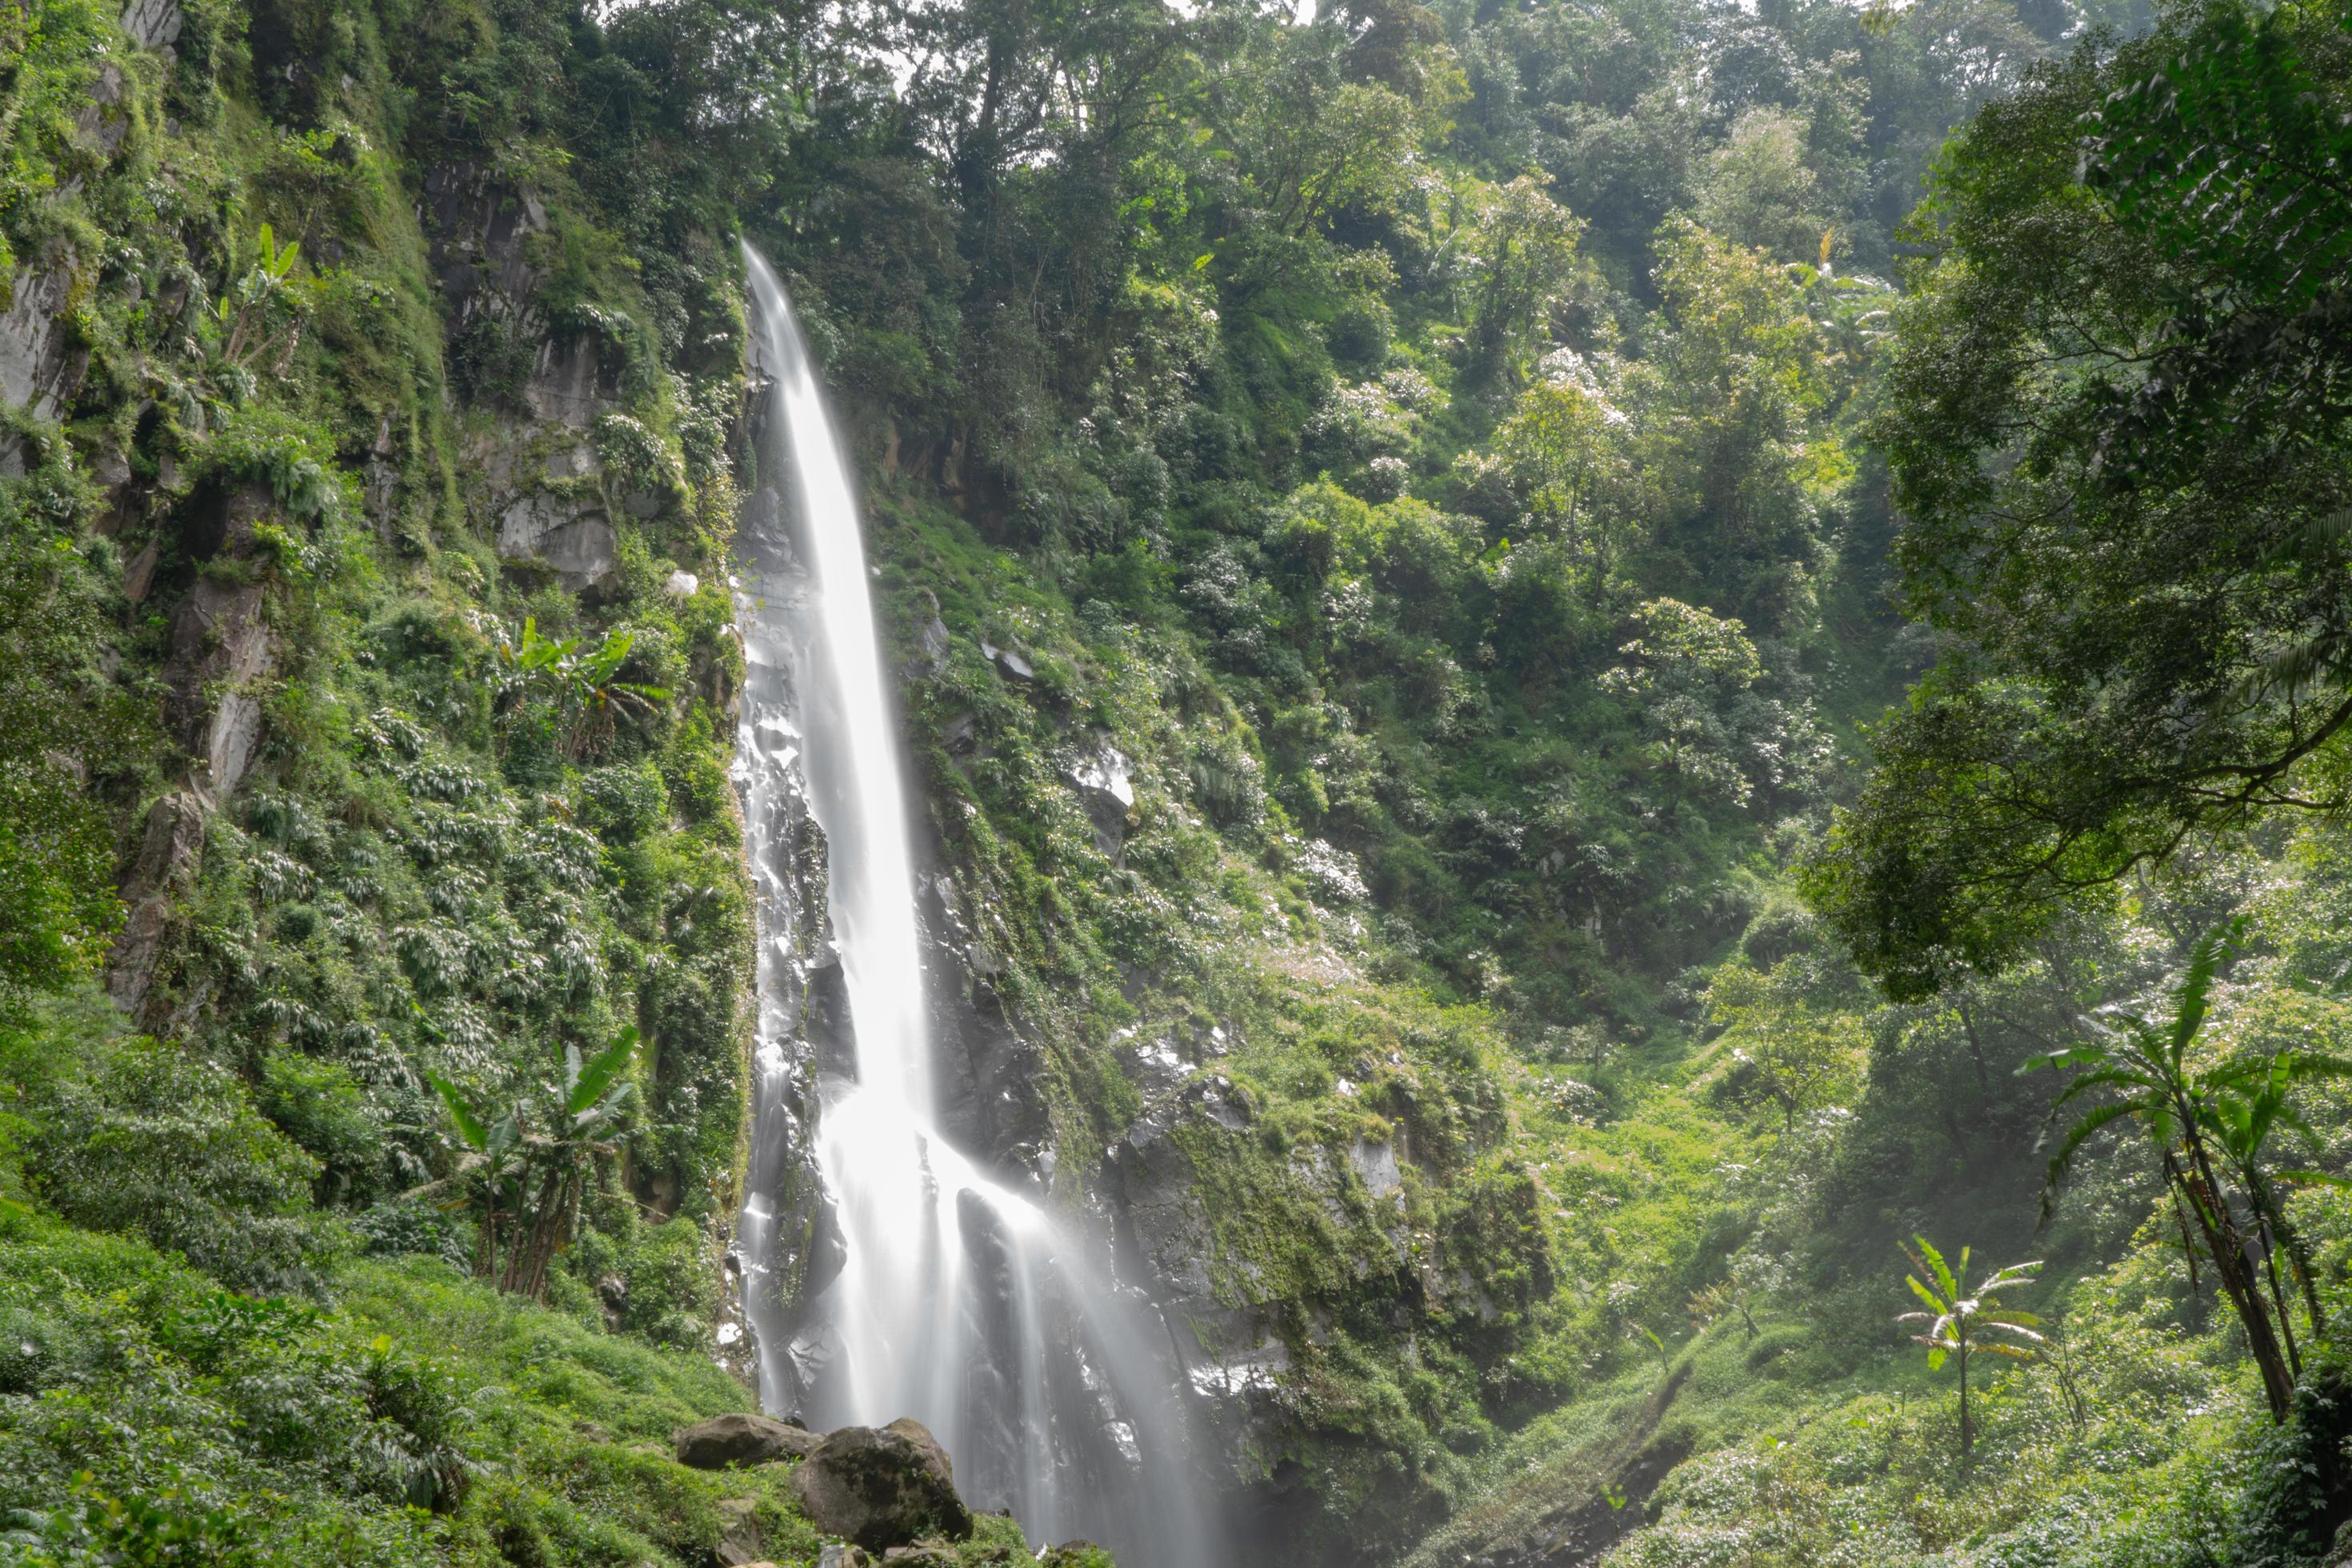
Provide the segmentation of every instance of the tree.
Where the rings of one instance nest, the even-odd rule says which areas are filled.
[[[1769,1107],[1780,1112],[1783,1133],[1794,1131],[1799,1117],[1842,1101],[1858,1083],[1864,1049],[1859,1018],[1816,1005],[1803,997],[1785,995],[1769,976],[1741,963],[1717,969],[1706,993],[1707,1021],[1723,1028],[1720,1042],[1730,1057],[1720,1091],[1736,1105]]]
[[[1623,531],[1607,512],[1606,490],[1620,466],[1610,438],[1611,424],[1622,420],[1595,393],[1565,379],[1547,379],[1528,388],[1495,435],[1495,454],[1520,502],[1526,525],[1538,534],[1560,538],[1572,559],[1589,563],[1590,582],[1597,598],[1618,552],[1616,534]]]
[[[1744,805],[1754,788],[1740,766],[1726,710],[1729,700],[1748,690],[1763,674],[1757,652],[1739,622],[1670,598],[1643,604],[1634,613],[1643,634],[1620,647],[1626,661],[1600,677],[1601,689],[1638,700],[1650,757],[1670,775],[1669,813],[1678,812],[1685,790],[1724,795]]]
[[[1952,146],[1915,229],[1927,257],[1913,269],[1876,432],[1906,524],[1896,547],[1906,605],[1947,636],[1937,669],[1874,736],[1880,766],[1809,870],[1808,890],[1866,968],[1901,999],[1928,995],[1953,972],[2015,963],[2063,908],[2169,856],[2194,835],[2241,828],[2276,810],[2339,809],[2352,799],[2346,736],[2352,721],[2352,384],[2351,192],[2352,64],[2333,21],[2293,6],[2260,16],[2229,3],[2200,8],[2108,57],[2087,46],[1982,115]]]
[[[1820,274],[1807,266],[1780,263],[1678,217],[1659,230],[1654,278],[1665,305],[1665,324],[1654,332],[1650,358],[1627,391],[1627,405],[1636,415],[1631,454],[1636,466],[1654,475],[1690,542],[1693,570],[1703,573],[1709,598],[1767,634],[1805,615],[1810,601],[1807,582],[1822,548],[1816,528],[1818,495],[1843,474],[1843,460],[1834,444],[1808,441],[1810,421],[1831,405],[1832,387],[1823,374],[1823,339],[1811,313]]]
[[[637,1030],[625,1027],[595,1058],[584,1059],[577,1045],[565,1047],[562,1084],[551,1092],[526,1095],[494,1121],[487,1121],[455,1086],[438,1076],[431,1079],[466,1149],[458,1176],[465,1202],[478,1211],[476,1272],[509,1292],[541,1298],[551,1258],[572,1239],[594,1159],[612,1154],[635,1086],[623,1076],[638,1040]]]
[[[2150,1019],[2121,1006],[2105,1010],[2091,1042],[2034,1057],[2018,1070],[2071,1070],[2075,1074],[2053,1104],[2053,1112],[2089,1096],[2095,1101],[2069,1129],[2047,1167],[2044,1208],[2082,1146],[2103,1129],[2124,1119],[2140,1122],[2156,1149],[2192,1279],[2200,1255],[2207,1260],[2244,1331],[2275,1420],[2285,1421],[2303,1360],[2275,1259],[2281,1244],[2290,1248],[2290,1266],[2308,1280],[2308,1267],[2286,1221],[2274,1180],[2262,1166],[2263,1145],[2273,1127],[2301,1124],[2284,1101],[2289,1086],[2311,1079],[2352,1074],[2352,1063],[2329,1057],[2287,1052],[2204,1065],[2189,1056],[2209,1018],[2215,974],[2243,936],[2241,916],[2214,928],[2198,941],[2160,1017]],[[2315,1294],[2305,1285],[2310,1331],[2322,1328]]]
[[[2009,1266],[1986,1275],[1970,1292],[1962,1289],[1972,1252],[1963,1246],[1955,1269],[1923,1237],[1914,1236],[1914,1245],[1904,1249],[1917,1272],[1906,1277],[1906,1284],[1927,1310],[1898,1315],[1896,1322],[1927,1324],[1913,1340],[1927,1348],[1929,1370],[1940,1370],[1948,1357],[1956,1361],[1959,1384],[1959,1455],[1964,1463],[1970,1457],[1975,1435],[1970,1403],[1969,1362],[1975,1354],[1991,1354],[2017,1360],[2031,1359],[2032,1348],[2043,1342],[2035,1313],[2002,1308],[1996,1292],[2032,1283],[2042,1265],[2037,1261]]]
[[[1547,177],[1523,174],[1489,193],[1479,214],[1472,247],[1480,276],[1469,369],[1471,378],[1514,382],[1528,346],[1538,339],[1554,299],[1576,274],[1578,242],[1585,226],[1549,195]]]
[[[1834,223],[1821,213],[1816,197],[1817,177],[1806,160],[1803,121],[1787,110],[1758,107],[1748,110],[1735,121],[1729,140],[1714,153],[1699,188],[1696,214],[1706,226],[1741,244],[1759,247],[1779,259],[1804,259],[1817,255]]]

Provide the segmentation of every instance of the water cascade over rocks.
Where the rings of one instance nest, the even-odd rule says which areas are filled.
[[[755,1131],[751,1188],[738,1232],[746,1314],[757,1337],[763,1405],[821,1429],[914,1417],[946,1447],[961,1494],[977,1508],[1009,1507],[1034,1542],[1089,1537],[1113,1548],[1124,1568],[1210,1568],[1227,1560],[1194,1477],[1175,1362],[1159,1314],[1094,1266],[1085,1239],[1022,1193],[1026,1173],[984,1171],[941,1133],[911,830],[893,701],[877,646],[856,493],[785,292],[765,260],[747,248],[756,370],[769,381],[754,420],[754,489],[741,526],[739,616],[748,663],[737,763],[761,916]],[[822,908],[807,885],[823,865]],[[829,923],[830,951],[811,931]]]

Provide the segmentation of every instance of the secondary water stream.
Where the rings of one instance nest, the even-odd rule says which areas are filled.
[[[1224,1557],[1193,1483],[1186,1422],[1164,1328],[1148,1304],[1090,1264],[1083,1240],[999,1173],[982,1169],[942,1135],[908,807],[894,701],[877,637],[856,490],[785,291],[765,260],[747,248],[756,369],[768,382],[755,423],[754,487],[741,528],[739,618],[750,666],[738,736],[748,847],[761,904],[755,1143],[751,1190],[739,1228],[747,1313],[758,1340],[763,1404],[825,1428],[914,1415],[946,1445],[968,1502],[1011,1509],[1034,1542],[1087,1537],[1113,1548],[1124,1568],[1211,1568]],[[780,839],[793,821],[796,776],[827,846],[826,900],[853,1049],[831,1054],[812,1094],[791,1092],[806,1055],[792,1049],[806,974],[786,929],[795,861]],[[785,1234],[787,1171],[811,1138],[839,1241],[839,1271],[814,1279],[806,1300],[782,1300],[780,1247],[808,1246]],[[792,1111],[794,1101],[813,1107],[813,1130]]]

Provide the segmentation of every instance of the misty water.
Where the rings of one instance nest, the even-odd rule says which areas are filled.
[[[1085,1537],[1111,1547],[1129,1568],[1207,1568],[1224,1557],[1197,1486],[1175,1362],[1160,1319],[1133,1289],[1117,1286],[1084,1235],[1039,1205],[1027,1173],[984,1170],[940,1131],[929,987],[917,905],[915,853],[896,704],[877,640],[856,487],[785,291],[766,260],[747,249],[756,370],[768,382],[754,420],[756,483],[740,530],[739,616],[749,666],[739,730],[738,768],[761,922],[753,1171],[740,1229],[747,1315],[759,1342],[762,1404],[824,1428],[914,1416],[943,1442],[967,1502],[1010,1509],[1037,1544]],[[828,847],[826,900],[845,996],[854,1068],[833,1056],[813,1089],[789,1081],[807,1058],[791,1048],[804,975],[787,929],[795,862],[782,844],[795,811],[795,773]],[[839,1269],[800,1301],[782,1300],[780,1245],[781,1188],[811,1140],[841,1245]]]

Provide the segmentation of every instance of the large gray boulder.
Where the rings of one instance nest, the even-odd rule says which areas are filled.
[[[877,1553],[933,1535],[962,1540],[973,1532],[973,1518],[955,1489],[950,1459],[925,1426],[904,1416],[883,1428],[845,1427],[829,1434],[793,1473],[793,1482],[806,1514],[822,1530]]]
[[[712,1417],[680,1429],[673,1436],[677,1462],[698,1469],[715,1470],[732,1466],[746,1467],[806,1456],[824,1439],[794,1425],[750,1413],[732,1413]]]

